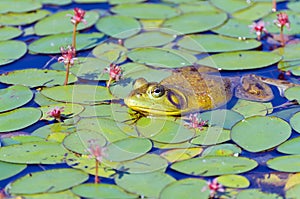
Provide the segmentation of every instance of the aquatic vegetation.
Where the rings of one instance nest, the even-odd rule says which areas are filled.
[[[283,33],[283,28],[286,27],[289,29],[290,28],[290,24],[289,19],[287,14],[283,12],[281,12],[277,14],[277,20],[274,21],[275,25],[277,25],[280,29],[280,37],[281,45],[284,46],[285,46],[285,41]]]
[[[76,57],[76,49],[72,46],[68,46],[66,49],[63,47],[60,48],[60,50],[62,54],[62,56],[58,58],[58,62],[63,62],[66,68],[66,77],[64,83],[64,85],[67,85],[70,71],[69,73],[69,68],[74,65],[74,60],[76,60],[75,55]]]

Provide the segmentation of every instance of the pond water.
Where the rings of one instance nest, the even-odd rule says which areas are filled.
[[[185,0],[144,1],[140,0],[93,0],[57,1],[53,0],[19,1],[4,0],[0,4],[0,36],[0,50],[0,137],[1,141],[0,156],[0,180],[1,198],[21,196],[25,198],[233,198],[298,198],[300,190],[299,179],[300,149],[299,131],[300,108],[296,103],[300,95],[298,75],[300,58],[298,36],[300,32],[300,1],[277,1],[277,12],[272,12],[272,0],[254,0],[249,2],[242,0],[209,0],[205,1]],[[213,73],[223,77],[239,77],[250,74],[276,79],[283,79],[295,84],[280,93],[276,86],[270,86],[275,97],[269,102],[255,102],[234,97],[225,105],[217,109],[200,112],[192,121],[188,115],[181,117],[142,117],[135,121],[137,115],[124,104],[123,100],[131,91],[134,80],[140,77],[158,82],[171,75],[171,69],[193,65],[207,65],[218,71]],[[73,25],[70,21],[74,8],[80,8],[86,11],[86,23],[79,23],[77,28],[76,59],[70,69],[69,85],[63,86],[66,73],[64,63],[57,63],[61,55],[60,48],[72,44]],[[108,90],[105,86],[110,77],[107,70],[114,70],[113,65],[120,66],[122,73],[119,81],[113,81]],[[280,35],[280,29],[274,24],[280,12],[287,13],[290,20],[283,25],[284,43]],[[249,25],[262,19],[266,28],[260,40]],[[64,108],[56,119],[46,114],[54,108]],[[21,6],[10,6],[22,2]],[[192,124],[196,124],[198,128],[191,128]],[[100,178],[95,178],[97,171]]]

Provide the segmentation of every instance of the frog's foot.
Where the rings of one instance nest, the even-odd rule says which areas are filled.
[[[241,78],[240,84],[236,86],[235,92],[235,96],[238,98],[247,100],[264,102],[272,100],[274,97],[272,90],[268,85],[255,76],[253,75],[246,75]]]

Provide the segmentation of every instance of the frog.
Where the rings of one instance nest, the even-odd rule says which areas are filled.
[[[283,90],[296,85],[287,81],[263,77],[252,74],[245,75],[241,77],[223,77],[213,72],[201,72],[201,67],[188,66],[186,67],[178,68],[173,70],[171,75],[159,82],[149,82],[142,78],[136,79],[133,84],[133,89],[128,96],[124,98],[124,103],[131,109],[144,115],[153,115],[180,116],[197,111],[204,111],[218,108],[228,103],[232,98],[234,96],[240,99],[244,99],[253,101],[266,102],[271,101],[274,97],[273,91],[269,85],[274,85]]]

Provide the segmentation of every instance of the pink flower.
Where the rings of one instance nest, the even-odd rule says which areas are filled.
[[[250,27],[252,31],[256,32],[257,38],[258,36],[259,40],[262,34],[263,33],[267,33],[267,31],[265,27],[265,23],[263,21],[259,21],[256,23],[254,22],[253,24],[248,27]]]
[[[277,14],[277,20],[274,21],[275,25],[276,25],[280,28],[283,28],[285,25],[288,29],[290,28],[290,24],[289,19],[287,14],[285,13],[279,12],[281,13]]]
[[[64,107],[56,107],[47,112],[47,115],[52,117],[58,120],[60,120],[61,116],[61,114],[64,110]]]
[[[90,153],[89,158],[94,158],[100,162],[102,162],[103,157],[104,157],[108,156],[105,153],[106,149],[105,147],[101,147],[97,142],[95,139],[92,139],[88,141],[90,145],[89,145],[88,149],[87,149],[89,153]]]
[[[60,50],[62,54],[63,55],[58,58],[58,62],[64,62],[65,65],[72,65],[70,66],[74,65],[74,60],[78,59],[76,58],[75,57],[76,51],[74,47],[68,46],[66,49],[63,47],[60,48]]]
[[[198,117],[198,114],[190,114],[188,120],[190,121],[186,124],[192,128],[199,128],[197,129],[202,130],[204,126],[207,126],[208,125],[208,121],[202,120],[201,117],[199,121]]]
[[[84,18],[86,12],[82,9],[78,8],[74,8],[74,15],[71,15],[71,22],[76,25],[80,23],[81,22],[83,22],[85,24],[87,23],[85,19]]]
[[[225,192],[225,188],[223,187],[224,186],[218,183],[216,178],[214,179],[212,180],[214,181],[210,181],[210,179],[207,183],[208,186],[206,187],[203,187],[202,192],[206,190],[207,190],[207,188],[210,190],[210,198],[214,198],[216,195],[217,194],[221,192]]]
[[[121,70],[120,66],[116,65],[118,64],[111,63],[109,68],[106,68],[104,72],[109,73],[109,76],[110,78],[107,84],[107,88],[108,86],[109,88],[111,81],[116,80],[114,81],[119,81],[122,74],[122,70]]]

